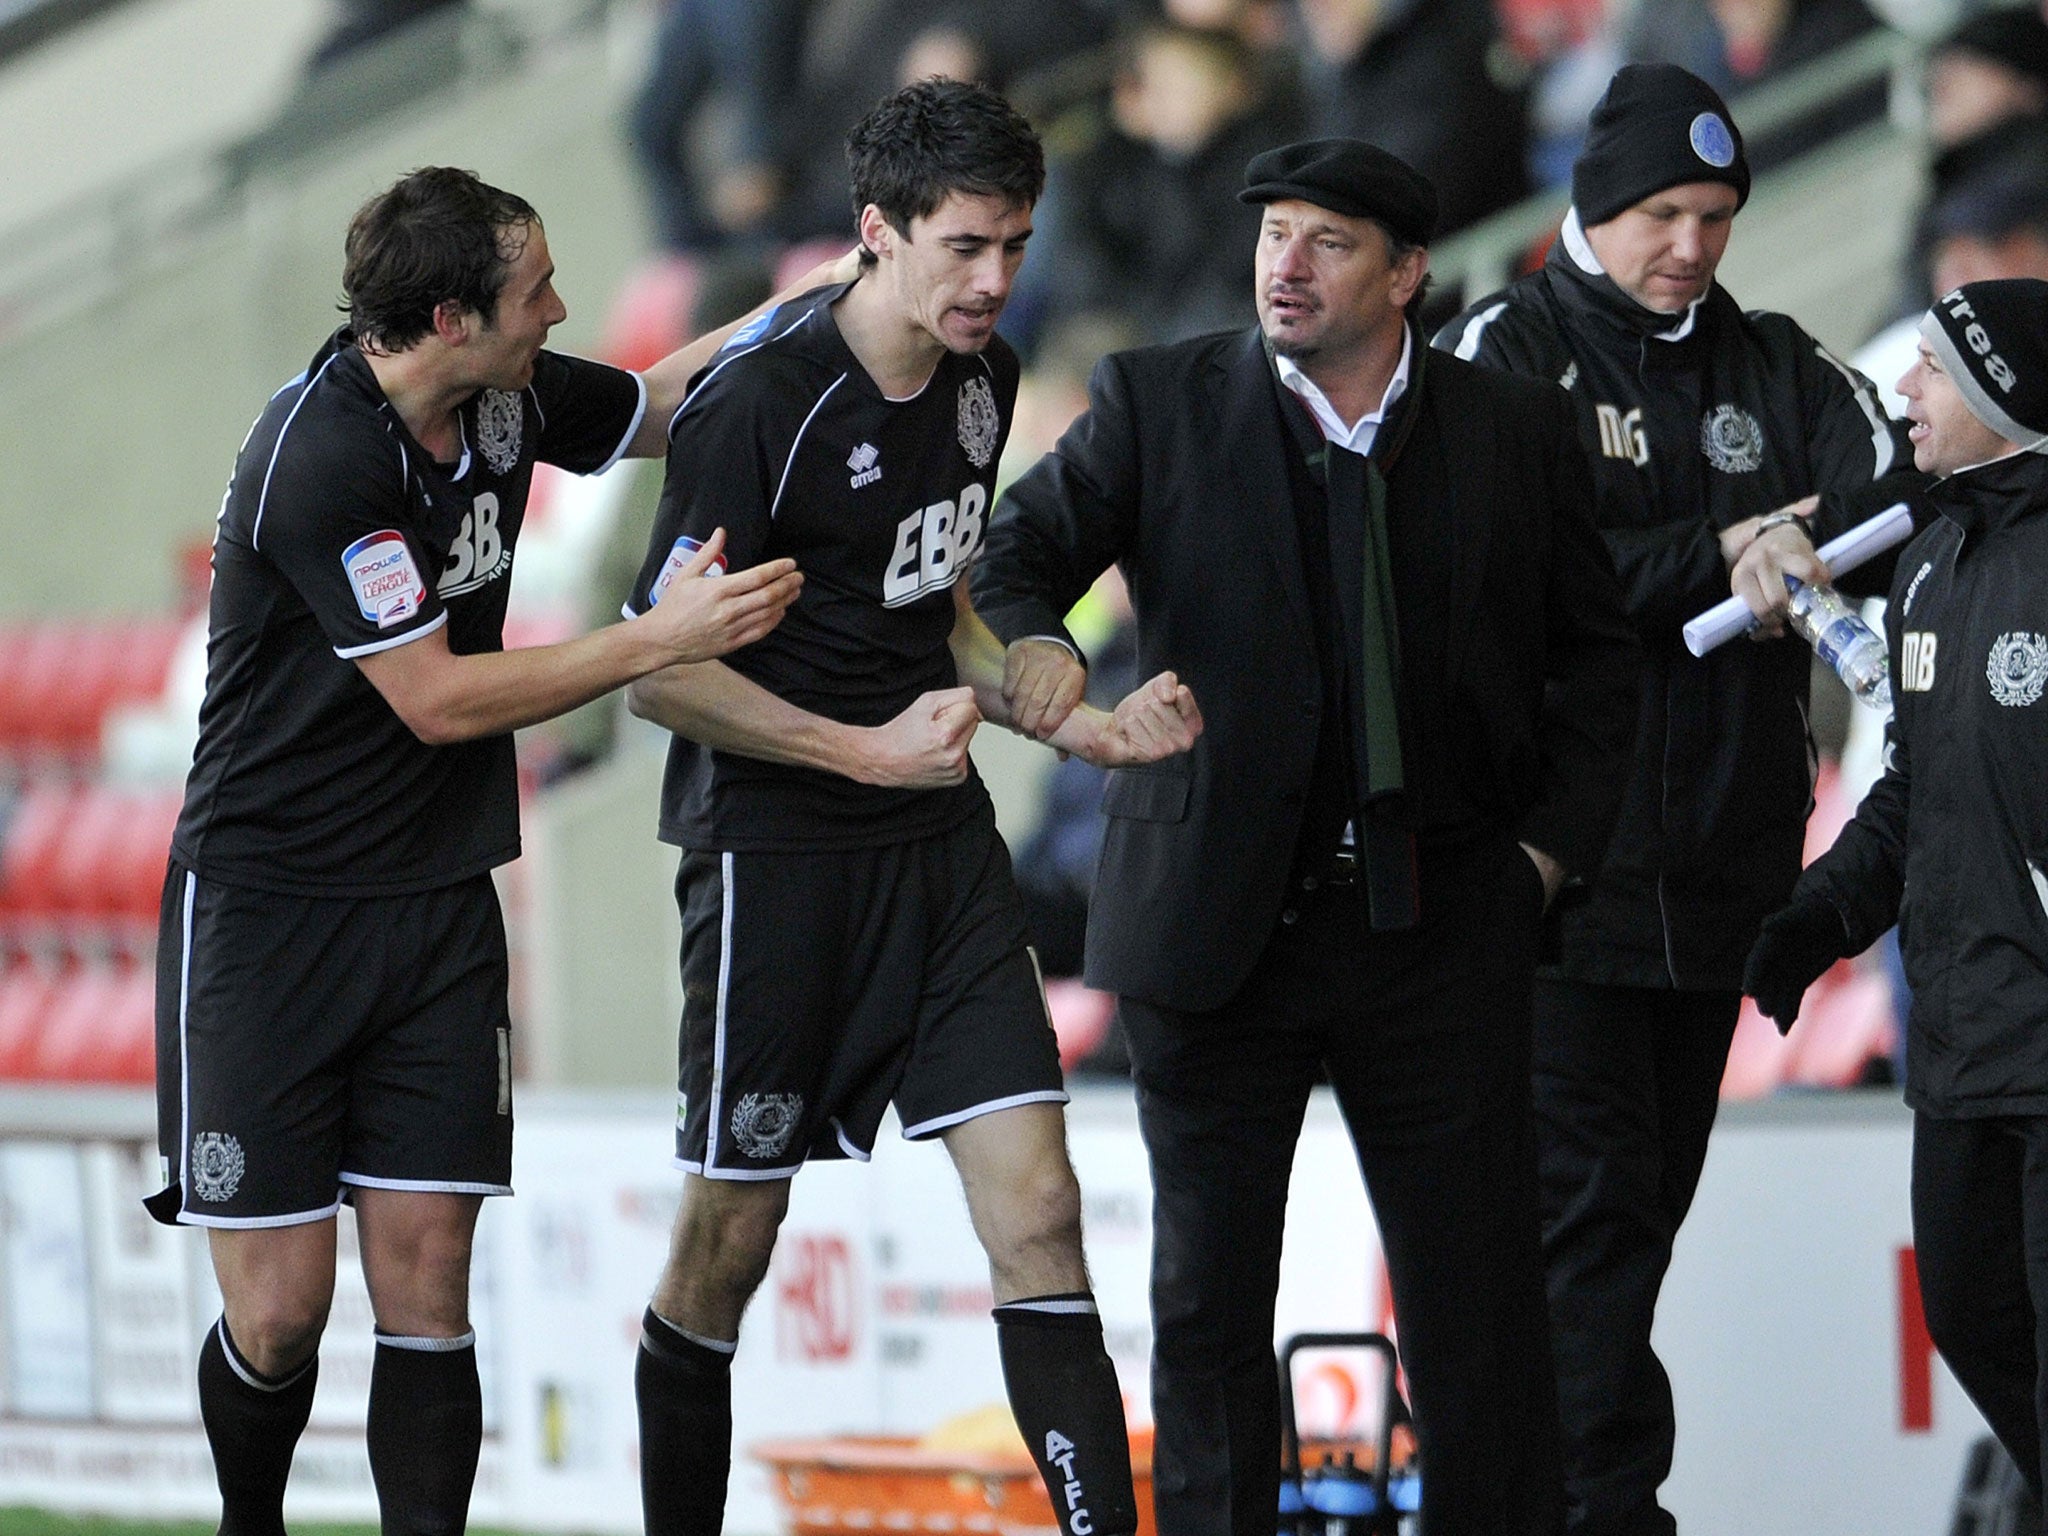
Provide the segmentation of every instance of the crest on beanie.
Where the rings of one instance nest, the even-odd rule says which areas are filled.
[[[1690,124],[1689,139],[1694,152],[1707,164],[1718,169],[1725,169],[1733,165],[1736,155],[1736,146],[1728,125],[1718,113],[1707,111],[1697,115]]]

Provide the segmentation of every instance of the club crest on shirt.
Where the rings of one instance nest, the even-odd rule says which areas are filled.
[[[402,622],[419,613],[427,592],[404,538],[397,530],[385,529],[364,536],[343,551],[342,562],[363,617],[383,629]]]
[[[2039,699],[2048,680],[2048,636],[2030,632],[2010,632],[2000,636],[1991,646],[1987,661],[1986,674],[1992,696],[2001,705],[2015,707],[2030,706]]]
[[[1763,434],[1760,424],[1751,414],[1733,404],[1719,405],[1703,419],[1701,429],[1701,446],[1703,454],[1715,468],[1725,473],[1750,473],[1762,467]]]
[[[238,1189],[245,1170],[245,1157],[237,1139],[231,1135],[215,1132],[202,1132],[194,1136],[190,1159],[190,1177],[193,1194],[200,1200],[216,1203],[229,1199]]]
[[[972,378],[961,387],[958,397],[958,437],[961,446],[977,469],[986,468],[992,459],[999,431],[999,416],[991,387],[985,378]]]
[[[485,459],[493,471],[500,475],[508,474],[515,468],[520,454],[523,413],[519,395],[506,391],[486,388],[478,397],[477,414],[479,445]]]
[[[748,1093],[737,1102],[730,1117],[729,1126],[733,1139],[742,1153],[752,1158],[772,1158],[780,1155],[787,1149],[801,1117],[803,1102],[802,1095],[791,1093]]]

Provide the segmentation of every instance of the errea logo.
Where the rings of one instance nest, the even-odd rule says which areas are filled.
[[[864,442],[854,449],[846,462],[849,468],[854,471],[849,482],[852,489],[858,489],[879,481],[883,474],[879,466],[879,451],[874,445]]]
[[[2003,392],[2009,393],[2016,384],[2016,375],[2003,358],[1992,350],[1993,344],[1982,324],[1977,321],[1974,310],[1958,289],[1944,296],[1940,302],[1946,307],[1951,317],[1959,321],[1970,321],[1963,334],[1973,352],[1983,359],[1984,369]]]

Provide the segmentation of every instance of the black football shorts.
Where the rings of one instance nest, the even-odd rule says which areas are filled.
[[[821,852],[685,852],[678,874],[685,1003],[680,1034],[677,1166],[715,1179],[788,1178],[808,1158],[869,1158],[886,1106],[894,1102],[906,1138],[923,1139],[981,1115],[1024,1103],[1066,1101],[1056,1044],[1005,849],[987,808],[950,831],[885,847]]]
[[[512,1115],[506,945],[496,890],[487,873],[446,888],[392,897],[305,897],[220,885],[173,864],[165,887],[159,936],[157,1002],[158,1124],[164,1188],[146,1203],[159,1220],[228,1228],[290,1225],[330,1217],[351,1187],[485,1194],[510,1193]]]

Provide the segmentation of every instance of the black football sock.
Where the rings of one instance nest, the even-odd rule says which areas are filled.
[[[1138,1527],[1127,1434],[1120,1391],[1092,1294],[1081,1292],[1013,1301],[994,1308],[1001,1362],[1012,1412],[1044,1480],[1064,1536],[1128,1536]]]
[[[684,1331],[648,1308],[634,1375],[640,1434],[640,1471],[646,1536],[718,1536],[722,1526],[731,1459],[731,1365],[736,1343],[709,1339]]]
[[[367,1414],[367,1439],[370,1465],[378,1496],[383,1536],[459,1536],[465,1529],[482,1437],[482,1407],[473,1331],[455,1338],[404,1337],[379,1331],[376,1336]]]
[[[222,1499],[221,1536],[284,1536],[282,1504],[295,1447],[308,1421],[317,1379],[317,1355],[282,1377],[267,1377],[254,1370],[235,1348],[223,1317],[207,1334],[198,1359],[198,1386],[201,1415],[212,1452]]]

